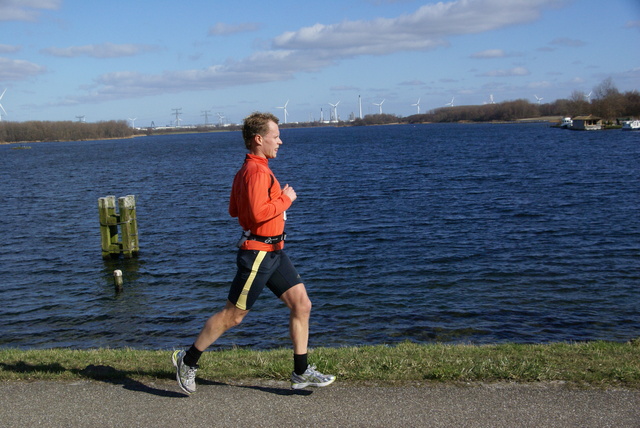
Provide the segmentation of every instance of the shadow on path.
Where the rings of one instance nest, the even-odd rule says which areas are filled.
[[[160,376],[156,373],[146,373],[119,370],[107,365],[89,365],[83,369],[68,369],[58,363],[46,364],[31,364],[20,361],[13,364],[0,362],[0,370],[24,374],[38,373],[61,374],[65,372],[69,372],[91,380],[99,381],[115,385],[119,385],[128,390],[150,394],[163,397],[176,398],[184,398],[189,396],[185,393],[161,389],[146,384],[133,378],[133,375],[139,375],[174,380],[173,376]],[[300,395],[307,396],[313,393],[308,390],[296,390],[285,388],[255,385],[235,385],[203,379],[197,379],[198,385],[219,386],[227,386],[257,390],[262,392],[284,396],[291,396]]]

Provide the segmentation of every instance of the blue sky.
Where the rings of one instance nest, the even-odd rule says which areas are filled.
[[[371,0],[274,1],[269,3],[247,0],[228,2],[208,0],[172,1],[0,0],[0,95],[4,89],[2,120],[73,120],[82,115],[87,122],[136,119],[135,126],[166,125],[175,121],[174,109],[180,109],[181,124],[219,123],[219,113],[227,123],[237,123],[253,111],[270,111],[284,119],[282,106],[287,102],[288,122],[303,121],[329,117],[330,103],[338,103],[338,116],[346,121],[351,113],[358,115],[358,96],[362,100],[363,115],[378,113],[381,101],[383,112],[406,117],[417,112],[419,98],[421,112],[441,107],[455,98],[454,105],[484,104],[493,96],[495,102],[524,98],[536,103],[536,95],[544,102],[570,97],[575,90],[587,93],[609,76],[620,91],[640,90],[640,0],[459,0],[455,1]]]

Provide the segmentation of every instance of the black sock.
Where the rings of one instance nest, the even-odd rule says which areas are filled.
[[[308,366],[307,359],[307,354],[294,354],[294,372],[299,375],[303,374],[306,370]]]
[[[185,364],[191,367],[193,367],[197,366],[198,361],[202,355],[202,351],[200,351],[194,346],[196,345],[192,345],[186,352],[186,353],[183,360]]]

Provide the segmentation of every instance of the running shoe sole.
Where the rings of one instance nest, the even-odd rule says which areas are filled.
[[[180,352],[180,350],[176,350],[172,355],[172,362],[174,366],[176,369],[176,379],[178,384],[183,391],[188,394],[190,395],[194,392],[186,389],[182,382],[180,377],[180,373],[178,365],[178,355]]]

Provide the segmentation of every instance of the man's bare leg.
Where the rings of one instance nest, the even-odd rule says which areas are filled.
[[[281,299],[287,306],[290,310],[290,322],[289,326],[290,334],[293,345],[294,354],[299,355],[307,354],[308,341],[309,337],[309,322],[312,305],[305,288],[304,284],[299,283],[282,294]]]
[[[225,307],[220,311],[209,318],[206,322],[194,344],[197,349],[201,351],[205,350],[219,338],[224,333],[231,328],[240,324],[249,311],[237,308],[234,304],[227,300]]]

